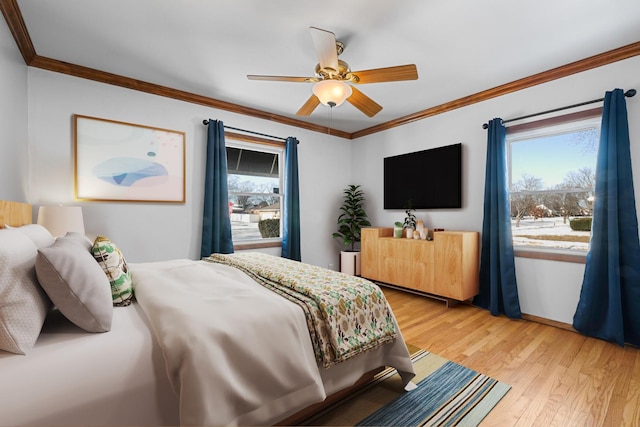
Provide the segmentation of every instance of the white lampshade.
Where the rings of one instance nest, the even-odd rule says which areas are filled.
[[[59,206],[40,206],[39,209],[37,223],[45,227],[55,237],[63,236],[68,232],[76,232],[85,233],[82,211],[81,206]]]
[[[312,91],[317,96],[321,103],[327,106],[333,107],[341,105],[352,93],[351,85],[339,80],[322,80],[314,84]]]

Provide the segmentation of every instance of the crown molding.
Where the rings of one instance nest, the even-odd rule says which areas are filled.
[[[612,63],[640,55],[640,41],[599,54],[530,76],[464,97],[411,114],[398,119],[352,133],[350,138],[354,139],[400,126],[419,120],[467,106],[524,89]]]

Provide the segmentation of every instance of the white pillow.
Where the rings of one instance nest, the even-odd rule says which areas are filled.
[[[89,332],[105,332],[111,329],[113,310],[111,290],[109,280],[90,252],[84,241],[76,236],[58,237],[53,245],[39,250],[35,265],[38,279],[41,285],[61,313],[79,327]]]
[[[47,313],[51,305],[50,300],[37,282],[35,270],[35,261],[37,254],[37,248],[33,241],[22,232],[15,229],[0,229],[0,350],[21,354],[26,354],[34,345],[40,333]]]
[[[93,245],[93,243],[85,234],[78,232],[68,232],[62,237],[72,239],[76,241],[86,248],[88,252],[90,252]]]
[[[11,229],[16,230],[24,234],[32,240],[38,249],[50,246],[56,240],[51,234],[44,226],[37,224],[28,224],[23,226],[15,227],[6,227]]]

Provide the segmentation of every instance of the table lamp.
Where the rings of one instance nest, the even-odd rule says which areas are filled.
[[[55,237],[63,236],[68,232],[74,232],[85,233],[82,211],[81,206],[66,206],[59,205],[55,206],[39,206],[37,223],[43,226]]]

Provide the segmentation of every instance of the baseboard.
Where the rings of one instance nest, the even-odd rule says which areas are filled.
[[[541,317],[528,314],[522,314],[523,319],[543,324],[570,331],[575,332],[579,332],[574,329],[572,325],[566,323],[553,320]]]
[[[382,282],[375,281],[373,282],[382,287],[386,287],[433,299],[441,301],[446,303],[447,308],[460,304],[473,305],[471,300],[460,301],[454,300],[408,288]],[[522,319],[535,322],[549,326],[552,326],[557,328],[574,332],[579,332],[574,329],[572,325],[567,323],[557,321],[529,314],[522,314]]]

